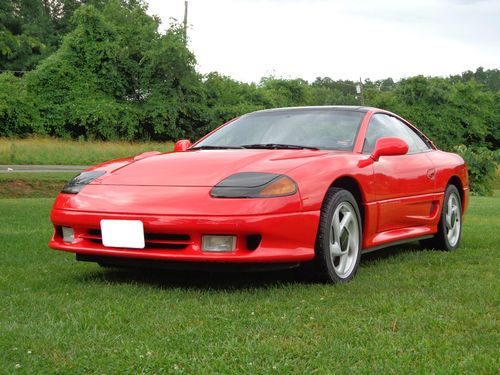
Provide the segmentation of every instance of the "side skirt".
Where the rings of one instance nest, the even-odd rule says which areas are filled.
[[[387,243],[362,250],[362,255],[365,254],[370,253],[374,251],[388,247],[395,246],[408,243],[431,238],[434,236],[432,235],[424,235],[426,236],[415,237]]]

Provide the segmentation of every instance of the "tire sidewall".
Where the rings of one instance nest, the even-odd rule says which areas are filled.
[[[329,276],[333,282],[346,282],[352,279],[355,275],[358,269],[361,257],[362,241],[362,228],[361,217],[357,202],[352,194],[346,190],[340,190],[335,193],[327,203],[326,212],[326,220],[321,224],[326,225],[326,228],[321,228],[324,235],[322,236],[320,245],[322,249],[321,254]],[[344,202],[349,203],[353,208],[356,214],[358,226],[359,242],[359,247],[354,266],[350,274],[345,277],[340,277],[336,272],[329,252],[330,240],[329,233],[333,215],[337,207]]]
[[[458,189],[453,185],[449,185],[445,192],[442,211],[439,226],[440,224],[440,230],[442,237],[446,250],[451,251],[455,250],[459,247],[461,239],[462,233],[462,222],[463,218],[462,213],[462,204],[460,195]],[[453,246],[450,245],[447,235],[446,220],[446,213],[448,209],[447,205],[448,205],[449,198],[453,193],[456,197],[459,205],[460,216],[459,214],[460,225],[460,229],[458,239],[455,245]]]

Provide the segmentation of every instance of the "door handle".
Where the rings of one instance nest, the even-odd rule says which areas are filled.
[[[427,170],[427,177],[432,180],[435,178],[436,171],[435,168],[432,168]]]

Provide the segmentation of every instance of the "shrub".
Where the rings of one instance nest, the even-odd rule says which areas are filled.
[[[0,137],[21,136],[25,136],[31,133],[37,132],[37,128],[32,125],[39,119],[39,114],[32,97],[27,92],[24,81],[10,73],[0,74]]]
[[[500,155],[498,151],[496,152],[490,150],[484,147],[468,147],[464,145],[459,145],[454,148],[454,151],[458,153],[463,157],[467,164],[468,169],[470,190],[473,195],[492,195],[496,176],[496,172]]]

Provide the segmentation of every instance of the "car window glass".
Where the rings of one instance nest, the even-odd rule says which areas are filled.
[[[383,114],[375,114],[370,120],[366,134],[363,148],[363,152],[368,153],[372,152],[376,142],[379,138],[386,137],[396,137],[402,139],[408,144],[409,149],[408,154],[424,151],[423,150],[428,148],[419,136],[411,129],[408,126],[397,119],[391,116]]]
[[[419,151],[423,151],[431,149],[430,147],[415,130],[401,121],[400,120],[393,118],[396,120],[401,123],[402,127],[407,131],[410,137],[412,137],[416,147]]]
[[[257,112],[243,116],[212,134],[198,144],[197,147],[210,146],[226,146],[235,147],[253,144],[281,144],[298,145],[323,149],[346,150],[352,150],[360,124],[366,113],[348,110],[322,109],[292,109],[290,110],[281,110]]]

